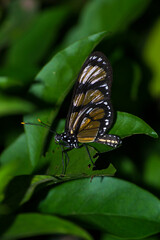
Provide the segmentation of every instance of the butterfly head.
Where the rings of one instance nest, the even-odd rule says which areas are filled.
[[[65,132],[61,134],[56,134],[55,137],[55,142],[58,144],[63,145],[70,148],[78,148],[79,146],[78,147],[78,142],[76,136],[74,135],[72,135],[66,132]]]

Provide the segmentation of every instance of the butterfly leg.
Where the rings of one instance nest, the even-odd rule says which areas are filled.
[[[63,146],[60,145],[62,152],[62,174],[65,174],[65,163],[64,154],[64,150]]]
[[[85,144],[82,145],[85,147],[91,161],[93,165],[94,167],[95,165],[92,159],[87,145]]]
[[[65,174],[67,167],[69,163],[69,157],[67,152],[73,149],[74,148],[68,148],[70,149],[66,149],[64,150],[63,148],[62,153],[62,158],[63,170],[63,174]],[[63,153],[65,156],[65,161],[64,161],[63,157]],[[65,162],[65,166],[64,165]]]

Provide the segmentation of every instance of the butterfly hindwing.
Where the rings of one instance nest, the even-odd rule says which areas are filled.
[[[95,52],[91,54],[82,67],[76,82],[71,104],[66,123],[65,130],[72,134],[74,133],[77,136],[78,142],[84,143],[87,142],[100,141],[105,133],[110,127],[112,123],[113,119],[113,112],[110,100],[110,96],[112,79],[112,69],[110,64],[108,60],[105,55],[99,52]],[[102,139],[102,143],[105,143],[103,140]],[[109,140],[106,143],[108,145]]]

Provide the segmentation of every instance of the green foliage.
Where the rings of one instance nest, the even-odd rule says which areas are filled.
[[[19,173],[20,175],[23,174],[27,174],[31,173],[31,169],[32,169],[30,160],[29,155],[29,151],[27,147],[26,135],[23,133],[9,146],[4,150],[0,157],[0,160],[1,166],[6,165],[10,163],[14,163],[11,165],[9,165],[11,169],[10,170],[12,176],[16,176]],[[14,166],[18,166],[17,168]],[[18,173],[17,172],[18,170]]]
[[[0,116],[4,116],[14,114],[25,113],[23,114],[32,112],[35,108],[33,104],[20,98],[16,97],[11,97],[3,95],[0,95],[0,103],[1,101],[0,110]]]
[[[87,240],[92,240],[91,236],[84,230],[83,229],[68,221],[62,219],[55,216],[51,216],[43,214],[44,215],[35,213],[34,214],[30,213],[26,214],[21,214],[17,215],[15,220],[11,227],[4,235],[4,239],[14,239],[27,237],[39,235],[52,234],[63,234],[76,236]],[[3,222],[6,224],[7,220]]]
[[[27,1],[15,0],[1,5],[0,40],[0,120],[1,124],[0,145],[2,151],[0,157],[0,239],[31,239],[44,235],[44,239],[61,239],[62,235],[69,235],[79,239],[145,239],[150,236],[154,240],[158,239],[157,235],[160,231],[160,203],[159,199],[160,179],[160,152],[158,135],[155,130],[159,130],[158,108],[160,79],[159,71],[160,67],[159,54],[159,16],[156,10],[160,5],[154,5],[150,0],[103,0],[68,2],[66,6],[65,2],[52,1]],[[61,148],[55,143],[53,135],[48,128],[28,125],[20,125],[21,121],[38,124],[37,119],[40,119],[58,133],[64,132],[65,121],[71,98],[72,88],[83,63],[90,53],[95,50],[104,52],[110,60],[113,70],[112,100],[114,108],[114,122],[108,133],[120,136],[122,140],[122,145],[114,151],[111,147],[96,143],[88,144],[90,154],[95,164],[93,168],[85,148],[74,149],[68,153],[70,160],[63,175],[62,153]]]
[[[146,62],[150,67],[152,69],[153,77],[153,78],[150,84],[150,91],[153,96],[158,97],[160,93],[160,75],[159,60],[159,56],[160,48],[159,44],[160,38],[160,19],[157,19],[157,20],[153,28],[150,33],[145,46],[144,49],[144,58]]]
[[[106,178],[102,179],[94,178],[91,183],[89,179],[87,179],[68,182],[53,189],[51,189],[45,199],[40,204],[39,208],[43,213],[54,214],[62,216],[67,216],[77,221],[81,220],[90,225],[103,231],[107,230],[110,233],[120,237],[141,238],[159,232],[160,224],[160,203],[159,199],[142,189],[130,183],[114,178]],[[95,197],[95,192],[98,192],[98,197]],[[53,200],[57,197],[56,201]]]
[[[69,90],[70,90],[73,84],[73,80],[77,76],[78,72],[84,61],[90,53],[106,34],[106,32],[102,32],[85,38],[81,40],[76,42],[67,48],[59,52],[50,60],[48,64],[44,66],[44,67],[36,77],[36,80],[40,81],[40,83],[36,83],[31,87],[30,92],[34,95],[40,98],[49,103],[61,104]],[[75,58],[75,55],[79,57]],[[82,50],[79,52],[80,48]],[[58,64],[61,63],[61,66]]]
[[[65,43],[71,43],[80,38],[90,35],[99,31],[103,31],[106,30],[111,33],[114,34],[117,32],[123,31],[129,24],[141,14],[148,5],[149,4],[149,0],[140,0],[130,1],[125,0],[117,1],[119,0],[109,1],[101,0],[103,1],[95,0],[93,1],[89,1],[83,9],[79,19],[79,22],[76,27],[73,28],[68,34],[66,38]],[[88,23],[92,23],[93,24],[88,24]]]

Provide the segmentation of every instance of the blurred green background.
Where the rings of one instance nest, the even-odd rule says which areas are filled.
[[[156,197],[160,197],[160,141],[145,135],[136,135],[123,139],[123,144],[119,149],[102,154],[101,160],[107,168],[110,162],[114,167],[109,169],[107,173],[112,175],[117,168],[115,182],[106,177],[104,181],[104,194],[112,195],[112,185],[116,193],[115,206],[101,212],[114,213],[115,209],[122,209],[120,216],[122,217],[125,210],[129,217],[133,217],[128,206],[137,206],[134,217],[157,221],[154,226],[136,223],[121,223],[121,218],[115,220],[99,218],[99,223],[88,217],[88,221],[82,217],[77,218],[72,216],[72,210],[78,217],[81,210],[71,209],[65,203],[67,201],[74,205],[68,195],[76,197],[77,201],[81,206],[83,199],[90,199],[86,209],[91,205],[92,218],[96,219],[98,215],[94,214],[94,207],[107,205],[106,196],[105,200],[98,191],[99,178],[93,179],[93,189],[90,189],[90,179],[83,179],[79,180],[55,178],[50,175],[55,175],[52,151],[55,147],[53,137],[44,129],[34,127],[24,129],[20,122],[28,119],[33,122],[40,118],[57,130],[62,130],[67,113],[70,104],[74,81],[86,57],[94,50],[103,52],[110,60],[113,70],[112,101],[116,115],[116,111],[130,113],[142,119],[159,134],[160,128],[160,2],[156,0],[76,0],[64,1],[52,0],[0,0],[0,7],[0,149],[1,153],[0,160],[0,233],[3,239],[43,239],[47,239],[115,239],[114,235],[119,238],[129,239],[150,237],[154,239],[159,239],[160,228],[160,203],[153,203]],[[73,150],[71,165],[77,171],[82,167],[78,165],[80,154],[84,154],[84,164],[89,162],[83,150]],[[146,213],[144,209],[138,210],[141,204],[137,199],[141,199],[137,184],[144,194],[144,189],[151,192],[142,199],[150,204],[150,212]],[[117,192],[120,185],[124,183],[121,179],[136,185],[125,185],[123,198]],[[54,158],[61,164],[61,153],[58,149]],[[86,186],[91,190],[78,195],[78,190]],[[48,207],[52,201],[47,199],[53,195],[55,206]],[[117,205],[126,198],[128,202],[118,208]],[[136,234],[128,230],[138,226]],[[102,226],[103,221],[111,221],[110,225]],[[128,189],[136,195],[126,196]],[[92,206],[92,200],[96,197],[97,201]],[[93,191],[96,195],[86,195]],[[82,178],[79,174],[74,179]],[[65,201],[60,206],[61,198]],[[90,168],[90,176],[94,174]],[[49,162],[50,168],[45,167]],[[84,170],[79,170],[80,175]],[[64,203],[64,209],[60,210]],[[155,210],[155,216],[151,217]],[[134,119],[131,124],[134,126]],[[31,215],[25,216],[26,213]]]

